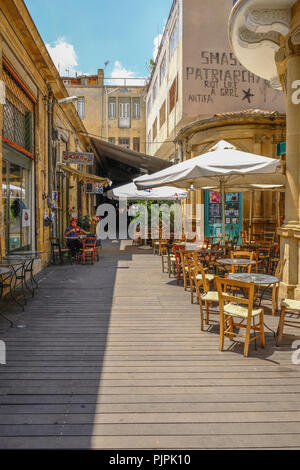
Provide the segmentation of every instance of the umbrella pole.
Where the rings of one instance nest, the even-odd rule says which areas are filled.
[[[226,230],[225,219],[225,195],[224,184],[222,180],[220,183],[220,190],[222,201],[222,234],[224,245],[225,243],[225,234]]]
[[[249,243],[251,242],[252,232],[252,227],[253,209],[253,203],[254,193],[255,192],[251,191],[250,201],[250,205],[249,222],[249,233]]]

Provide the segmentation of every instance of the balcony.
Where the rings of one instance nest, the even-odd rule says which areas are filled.
[[[237,58],[243,66],[256,75],[270,82],[271,86],[276,89],[281,89],[281,85],[277,74],[277,70],[275,60],[275,54],[280,49],[279,41],[280,35],[286,35],[290,29],[291,8],[296,2],[296,0],[261,0],[234,0],[233,6],[229,20],[229,37],[232,49]]]

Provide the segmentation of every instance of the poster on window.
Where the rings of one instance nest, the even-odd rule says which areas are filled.
[[[30,227],[30,210],[28,209],[23,209],[22,212],[22,227]]]

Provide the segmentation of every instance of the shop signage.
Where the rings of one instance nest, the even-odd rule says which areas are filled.
[[[103,194],[103,185],[102,185],[98,183],[86,183],[86,193],[97,194]]]
[[[92,153],[76,152],[72,152],[64,151],[62,161],[63,159],[63,163],[68,163],[79,164],[92,165],[94,162],[94,154]]]

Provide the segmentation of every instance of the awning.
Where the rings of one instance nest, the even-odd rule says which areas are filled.
[[[91,138],[94,145],[100,158],[110,159],[126,165],[134,169],[138,170],[142,173],[146,172],[150,174],[162,170],[172,165],[169,161],[165,160],[132,150],[121,147],[105,141],[99,139]]]
[[[77,170],[67,165],[62,163],[58,163],[59,168],[63,169],[62,170],[72,174],[79,177],[80,181],[81,180],[92,182],[98,182],[102,184],[103,186],[107,187],[111,185],[111,181],[107,178],[105,178],[94,175]]]

